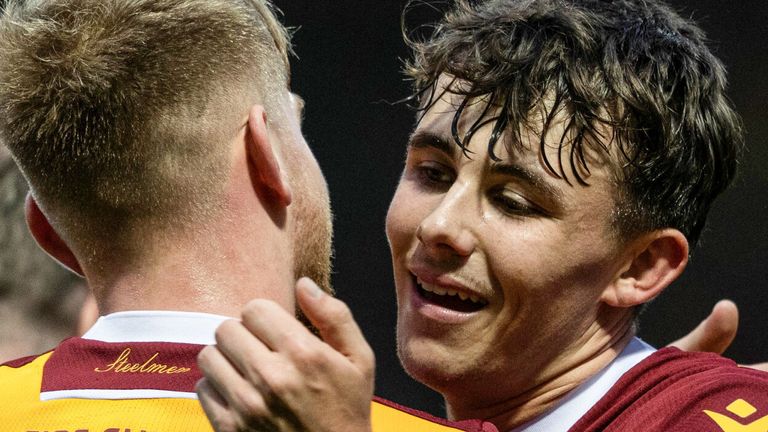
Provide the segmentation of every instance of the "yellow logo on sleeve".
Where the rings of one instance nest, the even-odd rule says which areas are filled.
[[[762,417],[752,422],[745,424],[726,415],[708,410],[702,411],[709,416],[721,429],[724,432],[768,432],[768,415]],[[726,407],[727,411],[743,419],[747,418],[757,412],[756,408],[746,401],[742,399],[738,399]]]

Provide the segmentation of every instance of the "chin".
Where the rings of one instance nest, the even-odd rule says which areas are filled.
[[[449,392],[452,387],[461,381],[465,374],[462,370],[462,364],[454,360],[460,355],[442,347],[437,341],[422,338],[401,336],[401,332],[398,330],[397,354],[401,364],[407,374],[415,380],[436,391],[442,393]]]

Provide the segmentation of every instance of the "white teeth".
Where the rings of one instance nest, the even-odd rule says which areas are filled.
[[[428,292],[442,296],[458,296],[462,300],[469,300],[475,303],[479,303],[484,304],[485,302],[478,297],[480,296],[468,294],[467,293],[447,288],[440,287],[435,285],[426,283],[419,279],[417,279],[417,282],[421,288]]]

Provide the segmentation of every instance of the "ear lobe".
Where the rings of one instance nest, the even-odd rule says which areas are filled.
[[[263,107],[259,105],[254,105],[249,112],[248,125],[248,132],[246,136],[246,149],[250,162],[257,172],[254,181],[258,181],[260,187],[267,191],[274,200],[285,208],[292,202],[292,192],[288,183],[284,178],[279,162],[276,157],[267,128],[267,117]]]
[[[33,237],[41,248],[50,256],[71,271],[84,278],[84,273],[77,259],[71,250],[56,232],[40,209],[32,195],[28,193],[25,203],[25,215],[28,226]]]
[[[687,240],[681,232],[675,229],[665,229],[652,232],[642,236],[632,243],[635,247],[629,263],[624,270],[603,293],[601,299],[606,303],[615,307],[629,308],[648,302],[657,296],[673,281],[681,274],[687,265],[689,249]]]

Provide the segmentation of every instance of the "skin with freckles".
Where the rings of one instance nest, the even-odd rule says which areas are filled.
[[[409,142],[405,168],[388,213],[387,231],[392,253],[398,304],[397,340],[399,356],[406,370],[415,378],[444,395],[451,418],[489,418],[498,426],[519,424],[546,410],[567,392],[609,363],[634,335],[632,307],[626,303],[626,286],[638,281],[632,276],[644,243],[621,242],[612,225],[615,190],[610,155],[593,153],[587,185],[570,184],[547,169],[539,154],[535,132],[530,132],[531,143],[496,146],[497,162],[488,157],[487,146],[491,125],[481,128],[469,143],[466,156],[454,143],[449,131],[456,104],[448,93],[427,112]],[[459,123],[460,134],[475,122],[484,105],[480,103],[469,108]],[[552,128],[547,142],[558,142],[563,129]],[[464,309],[453,306],[460,295],[470,297]],[[557,145],[547,146],[549,160],[557,160]],[[684,252],[673,265],[685,266]],[[643,298],[656,295],[648,291]]]

